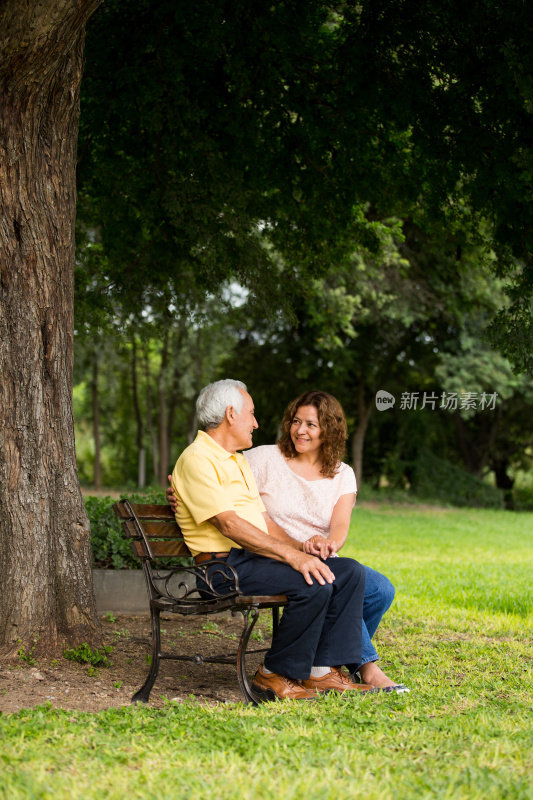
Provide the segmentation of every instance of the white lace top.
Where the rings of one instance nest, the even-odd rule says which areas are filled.
[[[345,463],[341,463],[338,473],[334,477],[310,481],[299,476],[291,470],[277,445],[258,446],[244,452],[254,475],[261,497],[270,517],[292,537],[303,542],[315,534],[328,535],[333,508],[342,495],[358,492],[354,470]]]

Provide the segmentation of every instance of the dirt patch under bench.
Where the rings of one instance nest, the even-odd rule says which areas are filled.
[[[8,713],[48,703],[57,708],[96,711],[129,704],[134,693],[143,683],[148,672],[151,649],[151,631],[149,615],[118,615],[101,617],[105,644],[113,649],[108,655],[111,665],[107,667],[93,667],[63,658],[40,659],[33,665],[22,659],[10,666],[0,664],[0,712]],[[196,664],[185,661],[163,661],[150,698],[150,707],[160,707],[168,700],[182,701],[192,696],[203,702],[238,702],[243,700],[237,680],[236,667],[232,664]],[[161,627],[164,648],[186,655],[212,655],[216,653],[235,653],[242,627],[242,617],[225,615],[194,617],[162,616]],[[254,648],[268,647],[270,619],[268,612],[263,612],[252,634]],[[248,657],[248,667],[252,675],[262,658],[261,654]]]

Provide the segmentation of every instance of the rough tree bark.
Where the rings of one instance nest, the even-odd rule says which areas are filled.
[[[75,168],[80,86],[85,23],[101,0],[42,0],[38,3],[0,0],[0,507],[0,653],[6,657],[38,643],[34,652],[54,650],[64,642],[97,641],[99,628],[92,588],[88,522],[83,503],[76,470],[72,408],[74,220],[75,216]]]

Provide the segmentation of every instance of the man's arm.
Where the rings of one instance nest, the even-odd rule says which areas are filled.
[[[263,513],[269,534],[272,538],[289,545],[299,550],[303,550],[303,544],[292,538],[276,523],[272,520],[266,512]],[[178,502],[172,486],[171,484],[166,491],[166,498],[168,503],[171,507],[172,511],[176,514],[178,507]],[[168,476],[169,483],[171,483],[171,475]]]
[[[270,517],[267,512],[262,513],[267,526],[269,536],[278,541],[289,545],[298,550],[303,551],[303,544],[293,538],[273,520]]]
[[[317,557],[304,553],[297,549],[298,543],[294,542],[280,527],[276,526],[278,537],[280,531],[287,540],[266,534],[254,525],[241,518],[233,511],[226,511],[212,517],[208,521],[216,527],[222,535],[240,545],[251,552],[289,564],[292,568],[301,573],[308,584],[312,585],[314,577],[321,585],[334,582],[335,576],[329,567]],[[270,520],[273,526],[276,524]]]

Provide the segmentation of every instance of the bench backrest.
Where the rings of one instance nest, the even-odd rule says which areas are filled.
[[[169,506],[131,503],[128,499],[122,499],[112,507],[121,521],[125,534],[130,539],[134,554],[141,559],[149,593],[152,603],[157,602],[160,608],[167,607],[180,613],[212,613],[234,605],[234,598],[239,595],[238,578],[233,568],[223,562],[212,561],[199,565],[195,565],[190,551],[185,543],[182,532]],[[215,588],[212,583],[214,577],[218,578],[219,588]]]
[[[191,558],[191,554],[184,540],[182,532],[170,507],[165,505],[134,504],[124,498],[113,506],[114,512],[121,521],[124,532],[131,540],[132,549],[135,555],[142,559],[153,560],[175,558]]]
[[[225,562],[216,559],[195,565],[190,551],[185,543],[182,532],[169,505],[132,504],[128,499],[122,499],[113,506],[114,512],[121,521],[126,536],[130,539],[134,554],[142,560],[143,569],[152,606],[184,614],[197,613],[213,613],[239,605],[240,609],[250,607],[276,609],[287,604],[286,595],[246,597],[240,592],[238,576],[234,568]],[[274,616],[274,629],[277,629],[277,610]],[[173,559],[183,559],[180,563],[172,562]]]

